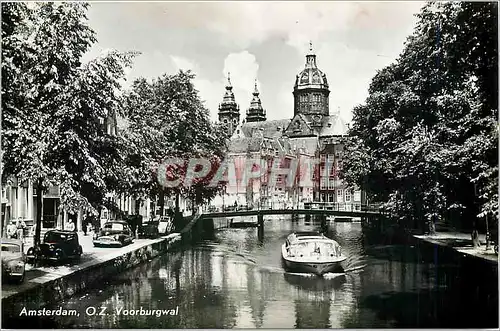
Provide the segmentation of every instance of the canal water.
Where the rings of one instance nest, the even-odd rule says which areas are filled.
[[[305,274],[285,273],[282,267],[280,248],[287,235],[293,231],[319,230],[319,223],[302,219],[292,221],[289,217],[276,218],[265,222],[264,236],[259,238],[256,228],[242,229],[224,229],[216,231],[212,237],[167,254],[117,276],[97,287],[63,302],[54,303],[49,309],[61,308],[78,310],[80,316],[32,319],[30,327],[83,328],[349,328],[398,328],[411,327],[498,328],[498,283],[484,278],[479,270],[464,270],[465,266],[433,258],[428,259],[414,247],[395,243],[385,235],[373,234],[359,223],[329,223],[328,236],[339,242],[348,258],[344,266],[346,274],[328,274],[321,278]],[[135,315],[141,310],[166,310],[177,315],[154,316],[148,315]],[[106,307],[103,315],[99,315],[100,307]]]

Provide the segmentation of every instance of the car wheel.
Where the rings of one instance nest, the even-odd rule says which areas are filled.
[[[29,257],[27,258],[27,262],[31,264],[34,264],[36,257],[35,252],[33,247],[30,247],[27,252],[27,255],[32,257]]]
[[[77,250],[76,257],[76,259],[80,259],[82,254],[83,254],[82,246],[80,244]]]
[[[59,249],[57,249],[55,253],[58,261],[62,261],[66,260],[66,255],[63,250]]]

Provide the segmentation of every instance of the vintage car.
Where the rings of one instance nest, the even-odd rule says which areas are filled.
[[[150,219],[149,221],[142,223],[141,228],[140,226],[139,236],[143,238],[155,238],[159,236],[159,224],[160,224],[159,220],[154,220]]]
[[[64,261],[71,259],[79,259],[83,253],[82,245],[80,245],[77,233],[73,231],[59,230],[51,230],[45,233],[42,244],[29,248],[27,254],[28,262],[43,261],[51,261],[55,262]]]
[[[16,281],[20,283],[24,281],[25,275],[25,269],[26,259],[24,253],[23,247],[23,243],[19,240],[2,238],[1,243],[1,251],[2,273],[2,278],[5,280],[12,280]]]
[[[133,233],[131,229],[126,221],[118,220],[113,220],[105,223],[98,233],[94,235],[93,243],[95,247],[106,246],[124,246],[133,242]]]

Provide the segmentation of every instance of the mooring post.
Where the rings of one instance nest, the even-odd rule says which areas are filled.
[[[263,229],[264,225],[264,218],[263,214],[260,214],[259,212],[258,217],[258,225],[259,229],[261,226]]]
[[[321,218],[321,226],[322,232],[327,232],[328,227],[327,226],[327,219],[326,215],[322,215],[320,216]]]
[[[259,242],[263,243],[264,233],[264,218],[263,214],[258,214],[258,238]]]

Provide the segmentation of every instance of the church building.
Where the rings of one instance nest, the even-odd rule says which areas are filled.
[[[266,120],[267,110],[262,106],[256,81],[252,99],[246,112],[246,116],[240,123],[240,110],[233,93],[229,75],[224,97],[218,112],[219,121],[225,125],[230,137],[228,158],[242,163],[247,158],[263,158],[269,160],[269,165],[276,158],[282,159],[282,167],[288,167],[295,158],[301,164],[304,159],[316,159],[320,162],[313,176],[313,187],[302,187],[299,180],[293,187],[285,185],[285,178],[278,177],[276,185],[268,185],[266,175],[250,184],[240,188],[228,186],[223,197],[225,205],[233,204],[264,207],[280,204],[284,207],[301,206],[308,202],[319,202],[327,208],[337,207],[341,210],[360,210],[362,192],[349,190],[338,175],[342,167],[343,146],[340,139],[347,134],[347,129],[338,112],[331,114],[329,107],[329,87],[326,75],[319,69],[311,46],[307,55],[304,69],[296,75],[293,91],[294,105],[294,115],[292,119]],[[324,172],[326,164],[331,171]]]

